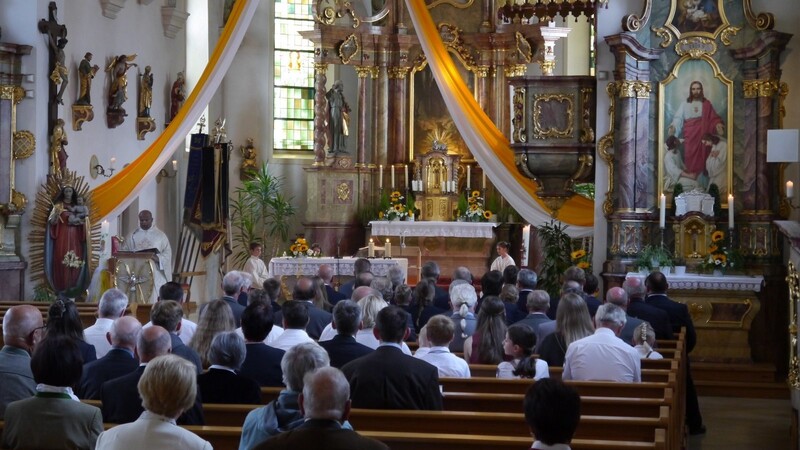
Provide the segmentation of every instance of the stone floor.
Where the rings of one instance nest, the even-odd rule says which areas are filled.
[[[791,406],[789,400],[779,400],[715,397],[700,397],[701,411],[708,431],[705,435],[689,437],[689,450],[712,450],[757,449],[786,450],[790,449],[789,435],[790,431]]]

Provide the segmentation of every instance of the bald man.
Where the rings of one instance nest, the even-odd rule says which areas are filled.
[[[138,320],[131,316],[123,316],[113,321],[106,335],[106,339],[110,345],[110,350],[101,358],[84,365],[81,381],[76,391],[76,395],[83,399],[92,399],[99,400],[101,395],[101,388],[105,382],[131,373],[137,369],[139,363],[134,354],[138,336],[141,331],[142,326]]]
[[[627,314],[627,310],[629,303],[629,299],[625,290],[620,287],[611,287],[606,294],[606,302],[618,306],[626,312],[626,322],[619,334],[618,337],[628,344],[634,346],[633,337],[634,331],[643,321]]]
[[[153,250],[157,252],[153,257],[154,274],[153,287],[153,291],[150,298],[146,300],[150,303],[154,303],[157,299],[159,290],[162,285],[171,280],[172,263],[171,258],[171,249],[168,238],[163,232],[153,225],[153,216],[151,212],[147,210],[143,210],[138,214],[139,222],[139,228],[133,232],[125,242],[125,250],[135,252]]]
[[[31,356],[34,347],[40,338],[43,327],[43,318],[41,313],[36,307],[29,305],[18,305],[10,308],[6,313],[3,320],[3,335],[4,345],[0,353],[0,406],[0,419],[4,418],[5,409],[9,403],[30,397],[34,395],[36,386],[30,366]]]

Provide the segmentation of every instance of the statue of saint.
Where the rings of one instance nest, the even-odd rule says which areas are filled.
[[[91,98],[90,94],[92,81],[96,73],[99,69],[99,65],[91,65],[91,61],[93,56],[91,52],[87,52],[84,57],[79,66],[79,95],[76,104],[79,105],[91,105]]]
[[[241,147],[242,161],[240,169],[243,173],[249,171],[254,171],[258,170],[257,159],[257,154],[254,147],[253,138],[248,138],[246,146]]]
[[[127,56],[124,54],[114,58],[105,71],[110,72],[112,79],[109,91],[109,110],[121,110],[123,104],[127,99],[127,72],[130,68],[138,65],[131,62],[135,59],[137,55]]]
[[[87,275],[88,268],[86,262],[88,253],[87,249],[89,225],[88,208],[84,205],[79,205],[79,197],[72,186],[64,186],[54,200],[48,219],[45,248],[45,267],[47,278],[56,292],[61,293],[84,286],[88,280]]]
[[[185,98],[185,92],[184,87],[185,83],[184,76],[183,72],[178,72],[177,76],[177,80],[173,83],[171,91],[170,104],[170,108],[169,121],[171,121],[177,114]]]
[[[68,41],[66,38],[62,37],[56,41],[52,34],[48,34],[50,45],[55,55],[55,66],[50,76],[53,83],[60,86],[55,98],[56,103],[63,104],[63,94],[68,83],[68,70],[65,64],[65,54],[64,49]]]
[[[346,137],[349,133],[349,115],[350,109],[344,97],[343,90],[343,81],[337,80],[326,94],[326,98],[328,102],[328,125],[330,138],[329,141],[329,153],[347,153],[346,144]]]
[[[141,83],[139,99],[138,116],[141,117],[150,117],[150,111],[152,103],[153,76],[150,66],[146,66],[144,74],[141,75]]]
[[[53,175],[66,174],[66,167],[68,156],[65,147],[68,143],[67,135],[65,129],[65,123],[63,119],[58,118],[54,127],[51,138],[50,155],[50,161],[52,168]]]

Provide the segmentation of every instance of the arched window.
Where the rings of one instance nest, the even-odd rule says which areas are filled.
[[[314,109],[314,90],[313,43],[300,35],[299,31],[313,30],[312,5],[310,0],[275,0],[275,29],[273,119],[274,140],[273,145],[276,152],[313,151]]]

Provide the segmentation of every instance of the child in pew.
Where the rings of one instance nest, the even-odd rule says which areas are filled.
[[[663,359],[663,356],[652,348],[655,346],[655,333],[651,326],[647,322],[643,322],[634,330],[633,341],[636,349],[639,353],[641,359]]]
[[[454,340],[455,325],[452,319],[444,315],[436,315],[430,318],[423,329],[426,331],[425,346],[426,351],[421,347],[414,356],[437,367],[438,371],[439,377],[453,377],[470,378],[471,374],[467,362],[450,352],[449,345]]]
[[[536,342],[536,337],[534,331],[530,326],[523,324],[516,324],[508,328],[503,344],[503,348],[506,355],[510,356],[514,359],[510,362],[504,361],[499,364],[497,370],[497,378],[533,378],[535,381],[543,378],[549,378],[549,368],[547,362],[533,356],[533,352]]]

